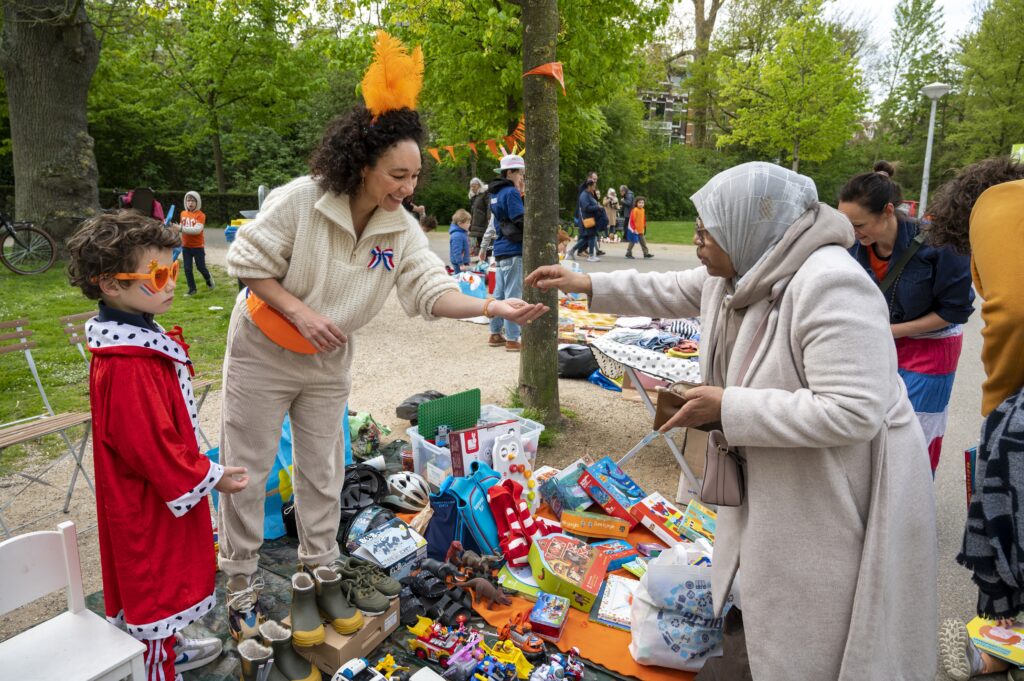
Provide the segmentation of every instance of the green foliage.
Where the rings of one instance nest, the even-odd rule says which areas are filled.
[[[779,153],[792,160],[794,169],[799,168],[800,159],[823,161],[849,140],[857,126],[867,100],[856,60],[848,53],[830,25],[822,17],[820,0],[811,0],[802,7],[800,16],[788,20],[780,30],[776,49],[752,58],[749,64],[734,63],[727,66],[722,97],[738,102],[731,132],[719,138],[719,145],[737,145],[772,155]]]

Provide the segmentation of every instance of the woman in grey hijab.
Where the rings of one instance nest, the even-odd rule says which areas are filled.
[[[698,679],[817,680],[934,679],[936,671],[937,578],[935,516],[929,461],[923,436],[898,374],[885,303],[878,289],[845,250],[853,241],[852,226],[840,212],[818,201],[812,180],[769,163],[746,163],[719,174],[692,197],[699,213],[694,241],[702,266],[689,271],[640,274],[634,271],[586,275],[547,265],[527,276],[527,285],[588,294],[591,311],[670,318],[700,315],[703,332],[700,357],[704,385],[687,391],[685,404],[662,430],[720,422],[725,436],[745,456],[746,497],[739,507],[720,507],[713,559],[713,596],[719,615],[742,565],[742,619],[734,608],[726,616],[726,629],[744,634],[726,638],[726,655],[708,662]],[[741,378],[740,367],[749,357],[749,368]],[[763,323],[763,341],[753,343]]]

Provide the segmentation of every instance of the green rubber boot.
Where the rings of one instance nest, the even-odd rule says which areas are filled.
[[[309,647],[323,643],[325,639],[325,631],[317,607],[314,581],[308,573],[300,571],[292,575],[292,599],[290,611],[293,643],[297,646]]]
[[[363,627],[363,618],[361,613],[351,602],[348,597],[352,589],[342,589],[342,579],[332,568],[320,566],[313,569],[313,577],[316,584],[316,602],[322,619],[328,621],[337,632],[344,635],[352,634]]]
[[[296,653],[292,646],[292,630],[285,626],[274,621],[269,621],[260,626],[259,632],[264,644],[273,650],[274,670],[284,681],[322,681],[321,672],[317,667]]]
[[[254,639],[245,639],[239,644],[237,649],[241,659],[241,668],[240,681],[269,681],[274,664],[272,649],[263,646]]]

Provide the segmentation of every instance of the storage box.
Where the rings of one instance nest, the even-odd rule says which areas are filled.
[[[659,538],[670,546],[674,544],[680,543],[686,539],[683,529],[684,514],[659,493],[655,492],[646,497],[630,509],[632,515]]]
[[[492,451],[495,440],[499,437],[510,433],[517,436],[521,435],[521,423],[514,419],[509,419],[450,433],[449,445],[452,468],[452,475],[460,477],[467,475],[470,469],[470,464],[474,461],[481,461],[493,467]]]
[[[358,539],[359,547],[353,552],[354,556],[365,559],[379,566],[393,578],[401,579],[409,575],[413,565],[427,556],[427,541],[399,518],[393,518],[386,523],[369,531]]]
[[[632,529],[639,522],[629,513],[629,508],[643,499],[647,495],[611,458],[606,456],[586,468],[580,477],[579,484],[608,514],[627,521]]]
[[[571,606],[584,612],[590,612],[605,576],[609,559],[604,553],[587,545],[584,541],[562,534],[553,534],[534,539],[528,555],[528,560],[538,585],[544,592],[568,598]]]
[[[639,557],[640,555],[636,548],[626,541],[621,539],[610,539],[605,541],[592,543],[590,547],[600,551],[609,558],[609,563],[606,571],[611,572],[620,569],[627,563]]]
[[[694,499],[689,502],[683,514],[682,530],[686,537],[696,542],[704,538],[713,545],[717,521],[717,514],[709,508]]]
[[[537,600],[530,614],[529,619],[533,633],[552,642],[557,642],[560,638],[565,625],[568,619],[569,600],[564,597],[544,592],[539,592]]]
[[[406,430],[408,438],[412,445],[414,470],[425,478],[430,485],[436,490],[448,475],[453,474],[450,448],[438,447],[434,442],[425,439],[419,434],[417,425]],[[532,463],[535,459],[541,433],[546,429],[544,425],[511,412],[495,405],[481,405],[481,422],[486,424],[512,420],[519,422],[524,447]]]
[[[601,513],[595,513],[565,509],[562,513],[560,519],[562,529],[566,532],[587,537],[604,538],[623,538],[628,536],[631,524],[623,519]]]
[[[384,614],[369,616],[364,614],[364,626],[358,631],[348,636],[337,633],[330,625],[325,625],[325,643],[310,647],[293,647],[300,655],[315,665],[330,678],[342,665],[354,658],[370,658],[377,647],[398,627],[400,603],[398,598],[392,600],[388,609]],[[290,626],[290,617],[284,620],[284,624]]]

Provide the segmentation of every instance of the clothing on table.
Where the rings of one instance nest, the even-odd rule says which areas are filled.
[[[1024,385],[1024,306],[1024,269],[1021,265],[1021,255],[1024,251],[1024,179],[997,185],[986,190],[976,202],[970,218],[971,268],[975,287],[982,300],[981,315],[984,322],[982,360],[986,376],[983,386],[982,414],[987,415]]]
[[[189,292],[196,292],[196,284],[193,269],[193,264],[204,279],[207,286],[212,288],[213,284],[212,276],[206,266],[205,261],[205,248],[192,248],[186,247],[182,249],[183,257],[183,261],[187,284]]]
[[[215,561],[208,495],[223,475],[223,468],[201,455],[197,442],[198,421],[191,381],[192,366],[179,327],[168,334],[147,315],[130,314],[101,304],[99,315],[86,322],[87,346],[93,355],[89,379],[97,509],[97,524],[106,617],[138,640],[154,642],[161,651],[174,634],[209,612],[215,606]],[[174,678],[174,654],[168,658],[147,660],[151,678]]]
[[[294,353],[275,344],[248,318],[244,296],[240,295],[231,316],[223,370],[224,385],[220,460],[225,465],[246,467],[253,483],[239,493],[222,496],[219,508],[220,567],[227,575],[256,573],[263,536],[265,491],[263,483],[274,464],[285,413],[289,412],[293,441],[293,482],[299,531],[298,561],[308,564],[326,564],[338,556],[337,532],[340,520],[339,497],[344,478],[344,453],[340,418],[350,391],[353,338],[332,352],[309,355]]]
[[[973,579],[978,588],[977,612],[979,616],[996,619],[1017,617],[1024,608],[1024,554],[1024,524],[1021,520],[1020,490],[1024,489],[1024,389],[1009,397],[985,418],[977,452],[974,492],[971,497],[961,550],[957,557],[958,562],[974,572]]]
[[[906,383],[909,395],[929,444],[929,453],[933,475],[940,459],[942,440],[947,422],[949,400],[962,345],[962,324],[968,320],[973,310],[969,258],[958,254],[949,247],[937,248],[923,244],[907,262],[899,275],[884,294],[889,307],[889,319],[891,324],[913,321],[933,312],[951,325],[945,328],[917,336],[897,339],[896,343],[900,374]],[[878,285],[884,279],[890,265],[899,262],[920,231],[919,224],[899,218],[893,252],[885,259],[879,257],[872,246],[855,245],[849,251]]]
[[[458,225],[453,223],[450,227],[449,232],[449,255],[451,265],[455,273],[460,273],[462,266],[470,265],[470,249],[468,232]]]
[[[330,353],[296,354],[275,345],[252,323],[243,294],[236,302],[228,332],[229,341],[224,364],[221,455],[226,465],[248,465],[254,484],[221,505],[221,568],[229,575],[255,573],[262,536],[263,480],[273,463],[285,410],[290,414],[293,431],[294,482],[300,531],[300,559],[310,564],[337,555],[338,499],[345,461],[340,450],[340,418],[349,390],[349,368],[357,331],[376,316],[394,288],[405,313],[433,320],[432,307],[443,294],[460,290],[431,249],[415,218],[405,211],[376,210],[357,239],[348,196],[325,191],[312,179],[304,176],[270,192],[255,220],[239,229],[227,259],[229,274],[244,279],[278,279],[286,290],[339,327],[349,341]]]
[[[747,497],[740,507],[719,509],[713,568],[714,603],[723,605],[741,563],[743,620],[753,677],[760,681],[896,679],[929,681],[936,674],[937,558],[934,500],[925,444],[900,378],[882,296],[845,251],[853,237],[847,220],[834,209],[818,203],[798,216],[760,261],[734,287],[731,280],[710,276],[703,267],[683,272],[592,274],[591,311],[679,318],[701,314],[701,373],[706,384],[724,386],[721,419],[730,444],[745,449]],[[741,386],[734,381],[778,283],[788,280],[788,285],[772,316],[759,353]],[[785,528],[787,561],[782,566],[777,559],[779,528]],[[742,202],[728,195],[717,203],[730,210]],[[698,211],[704,219],[709,207],[696,197]]]
[[[510,298],[521,298],[523,294],[523,256],[504,257],[498,260],[493,297],[497,300],[504,300]],[[518,324],[495,316],[489,321],[490,334],[502,333],[507,341],[519,341],[521,334],[521,328]]]
[[[685,339],[696,340],[700,340],[700,328],[698,320],[680,319],[661,320],[659,325],[661,329],[679,336]]]
[[[652,318],[644,316],[619,316],[615,322],[615,326],[623,328],[645,329],[650,328],[653,322]]]

